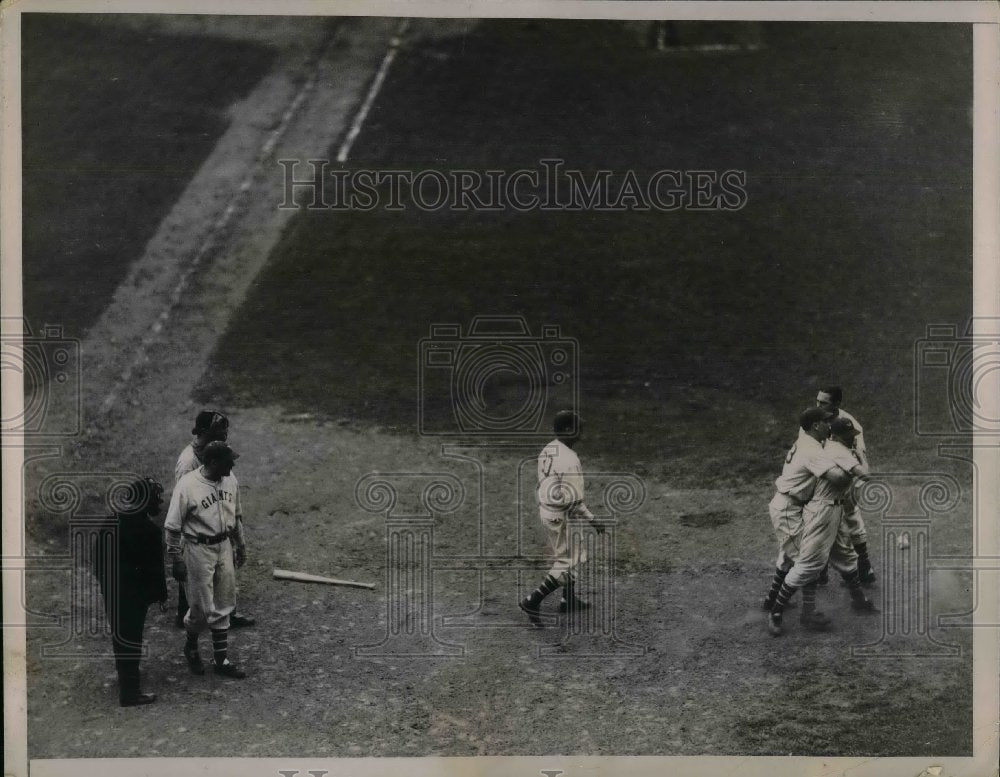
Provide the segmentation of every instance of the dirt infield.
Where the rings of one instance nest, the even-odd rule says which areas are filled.
[[[609,422],[579,448],[588,471],[638,474],[647,492],[641,507],[616,519],[615,634],[634,654],[585,657],[562,618],[545,630],[530,630],[515,604],[538,573],[506,568],[440,573],[433,597],[437,639],[465,649],[462,657],[357,656],[354,649],[379,644],[391,629],[385,515],[361,509],[355,486],[370,473],[450,473],[467,485],[466,507],[436,519],[435,551],[510,559],[513,547],[535,556],[545,546],[532,494],[516,478],[533,452],[504,449],[482,453],[482,470],[432,440],[418,438],[391,413],[380,417],[378,368],[358,380],[349,358],[380,361],[385,352],[355,353],[368,341],[350,329],[372,318],[398,337],[384,347],[411,371],[415,362],[410,327],[423,331],[432,314],[412,318],[391,306],[422,288],[408,275],[393,276],[393,243],[429,251],[461,230],[437,224],[417,242],[362,218],[346,233],[275,208],[282,185],[274,159],[326,157],[341,139],[397,28],[394,20],[348,19],[332,26],[284,28],[274,66],[250,94],[230,109],[227,129],[133,266],[84,344],[88,435],[56,466],[76,472],[139,470],[172,484],[171,469],[198,408],[227,400],[247,520],[250,562],[239,574],[241,611],[258,616],[257,628],[232,632],[233,655],[250,673],[243,683],[189,675],[180,652],[183,637],[168,614],[150,613],[145,683],[160,699],[147,709],[119,709],[112,662],[80,657],[107,641],[95,634],[72,635],[60,660],[40,659],[40,648],[62,634],[39,623],[29,630],[29,748],[31,757],[378,756],[575,754],[967,755],[972,749],[970,630],[931,628],[934,638],[962,649],[961,655],[870,660],[852,656],[850,649],[879,642],[884,620],[852,615],[837,580],[819,594],[836,625],[828,634],[803,634],[793,618],[781,641],[768,636],[759,607],[775,552],[765,513],[788,434],[768,402],[751,402],[734,386],[701,385],[654,397],[633,384],[600,383],[600,407],[642,430],[642,443],[624,453]],[[467,63],[467,45],[495,65],[532,51],[550,28],[527,25],[506,50],[502,30],[424,21],[412,26],[402,63],[357,150],[369,162],[386,161],[393,139],[415,148],[413,163],[433,158],[435,134],[419,121],[437,105],[420,90],[444,88],[430,76]],[[936,553],[969,553],[972,475],[962,462],[933,462],[965,488],[955,506],[933,524]],[[29,603],[37,613],[67,613],[88,625],[101,622],[92,606],[69,599],[68,575],[29,574]],[[936,576],[931,615],[964,611],[970,605],[969,580],[954,573]],[[377,583],[375,593],[273,581],[274,566]],[[748,430],[704,421],[706,409],[760,431],[767,456],[746,455]],[[562,29],[551,49],[588,52],[588,25]],[[882,449],[878,466],[899,471],[910,469],[915,451]],[[683,429],[659,450],[654,422],[680,417]],[[492,73],[512,91],[532,72],[526,64]],[[371,406],[338,404],[352,381],[375,397]],[[881,517],[873,512],[868,523],[877,568],[882,569]],[[470,88],[447,99],[480,106],[497,98]],[[447,296],[433,313],[474,313],[480,298],[449,309]],[[336,280],[337,267],[352,275],[362,290],[353,297]],[[33,551],[58,550],[51,533],[35,533]],[[30,487],[57,465],[39,462],[28,471]],[[65,521],[29,504],[31,523]],[[452,123],[454,147],[462,148],[470,124]],[[394,391],[408,374],[384,363]],[[530,266],[531,257],[504,266],[516,276]],[[899,418],[901,401],[895,396],[882,417]],[[504,245],[533,243],[531,227]],[[589,588],[583,592],[602,605],[608,591]],[[637,257],[635,283],[651,272]],[[725,353],[732,330],[711,345]],[[898,342],[880,351],[902,360]],[[689,369],[705,352],[686,354]],[[950,712],[924,715],[927,705]],[[637,405],[650,415],[629,417]]]

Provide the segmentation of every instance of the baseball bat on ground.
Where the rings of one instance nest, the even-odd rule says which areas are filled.
[[[330,585],[361,588],[369,590],[374,590],[375,586],[374,584],[338,579],[305,573],[274,568],[273,571],[273,578],[278,579],[289,580],[301,582],[310,582]]]

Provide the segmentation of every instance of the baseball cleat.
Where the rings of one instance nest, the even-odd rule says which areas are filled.
[[[871,587],[874,583],[876,579],[876,576],[874,572],[870,567],[865,572],[860,575],[860,581],[863,587]]]
[[[591,607],[591,603],[579,598],[575,597],[571,600],[561,599],[558,610],[560,613],[564,613],[572,611],[577,611],[587,609]]]
[[[156,694],[149,694],[139,693],[137,694],[125,696],[120,699],[120,706],[125,707],[139,706],[154,703],[156,700]]]
[[[800,620],[800,624],[805,628],[810,630],[819,631],[825,630],[832,624],[832,620],[822,612],[815,611],[807,615],[804,613]]]
[[[529,598],[525,598],[519,602],[519,608],[526,613],[532,626],[538,628],[542,628],[543,626],[540,616],[540,612],[537,607],[533,604]]]
[[[256,626],[256,618],[234,614],[230,616],[230,627],[235,628],[243,628]]]
[[[779,613],[772,613],[774,612],[768,614],[768,620],[767,625],[769,633],[773,636],[780,636],[782,633],[782,615]]]
[[[183,652],[189,668],[192,673],[196,675],[205,675],[205,669],[204,664],[197,650],[191,651],[186,647],[185,647]]]
[[[215,663],[214,670],[216,674],[236,679],[242,679],[246,677],[246,673],[235,664],[228,662],[220,665]]]

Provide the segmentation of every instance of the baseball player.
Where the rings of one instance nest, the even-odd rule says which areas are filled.
[[[780,547],[770,590],[764,601],[764,609],[771,612],[780,588],[799,553],[803,523],[803,508],[810,500],[815,489],[817,476],[813,462],[823,453],[823,444],[829,436],[831,413],[819,407],[810,407],[800,414],[800,436],[785,457],[781,475],[775,482],[776,492],[769,505],[769,515]],[[815,585],[810,584],[803,592],[804,607],[800,617],[804,624],[811,625],[810,620],[815,617]]]
[[[818,479],[813,495],[803,509],[803,527],[797,559],[781,585],[768,618],[768,630],[776,636],[782,633],[782,612],[796,590],[815,581],[828,561],[839,571],[848,585],[852,601],[852,608],[860,612],[873,612],[874,607],[864,594],[858,572],[858,557],[842,524],[844,504],[855,478],[864,479],[869,473],[867,461],[852,448],[856,430],[848,419],[837,417],[830,422],[831,436],[824,448],[808,465]],[[823,614],[813,611],[807,621],[812,628],[823,628],[830,622]],[[804,597],[803,610],[807,607]]]
[[[201,411],[197,415],[192,433],[195,439],[182,450],[175,465],[175,485],[185,474],[203,465],[202,456],[205,446],[214,441],[226,442],[228,438],[229,422],[225,415],[216,411]],[[175,625],[179,628],[184,628],[184,618],[189,608],[184,585],[178,582],[178,601]],[[239,615],[234,611],[230,616],[230,626],[235,628],[255,626],[255,618]]]
[[[853,546],[859,558],[859,574],[863,585],[870,586],[876,579],[871,563],[867,546],[867,534],[862,515],[852,497],[844,506],[844,520]],[[855,438],[855,450],[867,458],[867,451],[862,427],[856,419],[840,407],[843,397],[843,392],[841,386],[829,386],[820,389],[817,394],[816,405],[850,421],[858,432]],[[828,580],[825,567],[819,579],[820,585],[825,585]]]
[[[211,630],[215,673],[240,680],[246,673],[228,659],[228,635],[230,615],[234,609],[236,592],[234,567],[239,568],[247,561],[238,482],[232,471],[237,455],[225,442],[215,441],[208,444],[202,452],[203,466],[184,475],[174,489],[165,523],[167,551],[174,579],[186,584],[189,608],[184,619],[187,638],[183,653],[193,674],[204,674],[205,670],[198,648],[198,636],[206,627]]]
[[[539,513],[541,522],[547,531],[554,562],[540,586],[518,604],[534,627],[542,627],[539,607],[546,596],[562,585],[563,589],[559,612],[571,612],[589,607],[589,603],[575,596],[575,569],[587,560],[586,550],[578,543],[570,543],[569,519],[580,518],[588,520],[600,534],[605,528],[598,523],[584,502],[584,479],[579,458],[573,449],[581,437],[582,421],[574,411],[564,410],[556,414],[553,425],[556,438],[545,447],[538,456],[537,465]]]
[[[159,514],[162,504],[162,486],[150,477],[132,483],[129,490],[130,501],[125,510],[112,516],[99,527],[92,568],[100,586],[111,631],[118,677],[120,706],[127,707],[150,704],[156,700],[155,694],[142,693],[140,683],[140,664],[145,620],[149,604],[157,603],[165,610],[168,595],[163,564],[163,542],[160,530],[149,518]]]

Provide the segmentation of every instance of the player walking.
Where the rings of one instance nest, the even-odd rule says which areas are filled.
[[[855,611],[871,612],[875,609],[862,590],[858,570],[858,558],[842,525],[843,510],[847,492],[856,478],[865,478],[868,474],[867,462],[851,448],[857,429],[845,418],[834,418],[830,425],[831,435],[823,450],[810,464],[811,470],[819,476],[812,498],[803,509],[802,537],[797,559],[782,583],[768,618],[768,630],[776,636],[782,633],[782,612],[796,590],[815,581],[828,561],[839,571],[847,583]],[[813,628],[822,628],[830,623],[821,613],[813,611],[808,614],[807,623]],[[803,603],[803,617],[807,617],[805,597]]]
[[[239,568],[247,561],[238,482],[232,471],[237,455],[225,442],[215,441],[208,444],[202,453],[203,465],[182,477],[174,489],[164,526],[173,577],[186,585],[190,607],[184,619],[187,638],[184,653],[191,672],[203,675],[205,670],[199,653],[198,636],[206,627],[211,630],[215,673],[234,678],[244,678],[246,673],[228,660],[228,635],[230,614],[234,611],[236,590],[234,566]]]
[[[216,411],[201,411],[197,415],[192,433],[195,439],[182,450],[175,465],[175,485],[185,474],[202,466],[204,449],[210,442],[217,441],[226,442],[228,438],[229,420],[225,415]],[[189,608],[183,583],[178,582],[178,601],[175,625],[179,628],[184,628],[184,618]],[[256,622],[254,618],[240,615],[234,611],[230,616],[230,626],[236,628],[253,626]]]
[[[571,612],[589,607],[589,603],[575,596],[575,569],[587,560],[586,549],[579,543],[572,543],[569,530],[569,520],[579,518],[589,520],[599,534],[604,531],[584,502],[584,479],[579,458],[573,449],[582,434],[582,420],[574,411],[564,410],[556,414],[553,425],[556,438],[540,452],[537,463],[539,513],[541,522],[547,531],[554,562],[540,586],[518,604],[533,626],[541,627],[540,606],[545,597],[559,587],[563,587],[560,612]]]
[[[764,610],[771,611],[780,588],[799,553],[801,544],[803,523],[803,509],[813,496],[817,478],[822,472],[820,461],[824,443],[829,436],[831,413],[819,407],[810,407],[800,414],[800,436],[786,455],[781,475],[775,482],[776,492],[769,505],[769,513],[779,548],[775,571],[770,590],[764,601]],[[804,607],[801,616],[803,623],[807,623],[815,608],[815,584],[810,584],[803,592]]]

